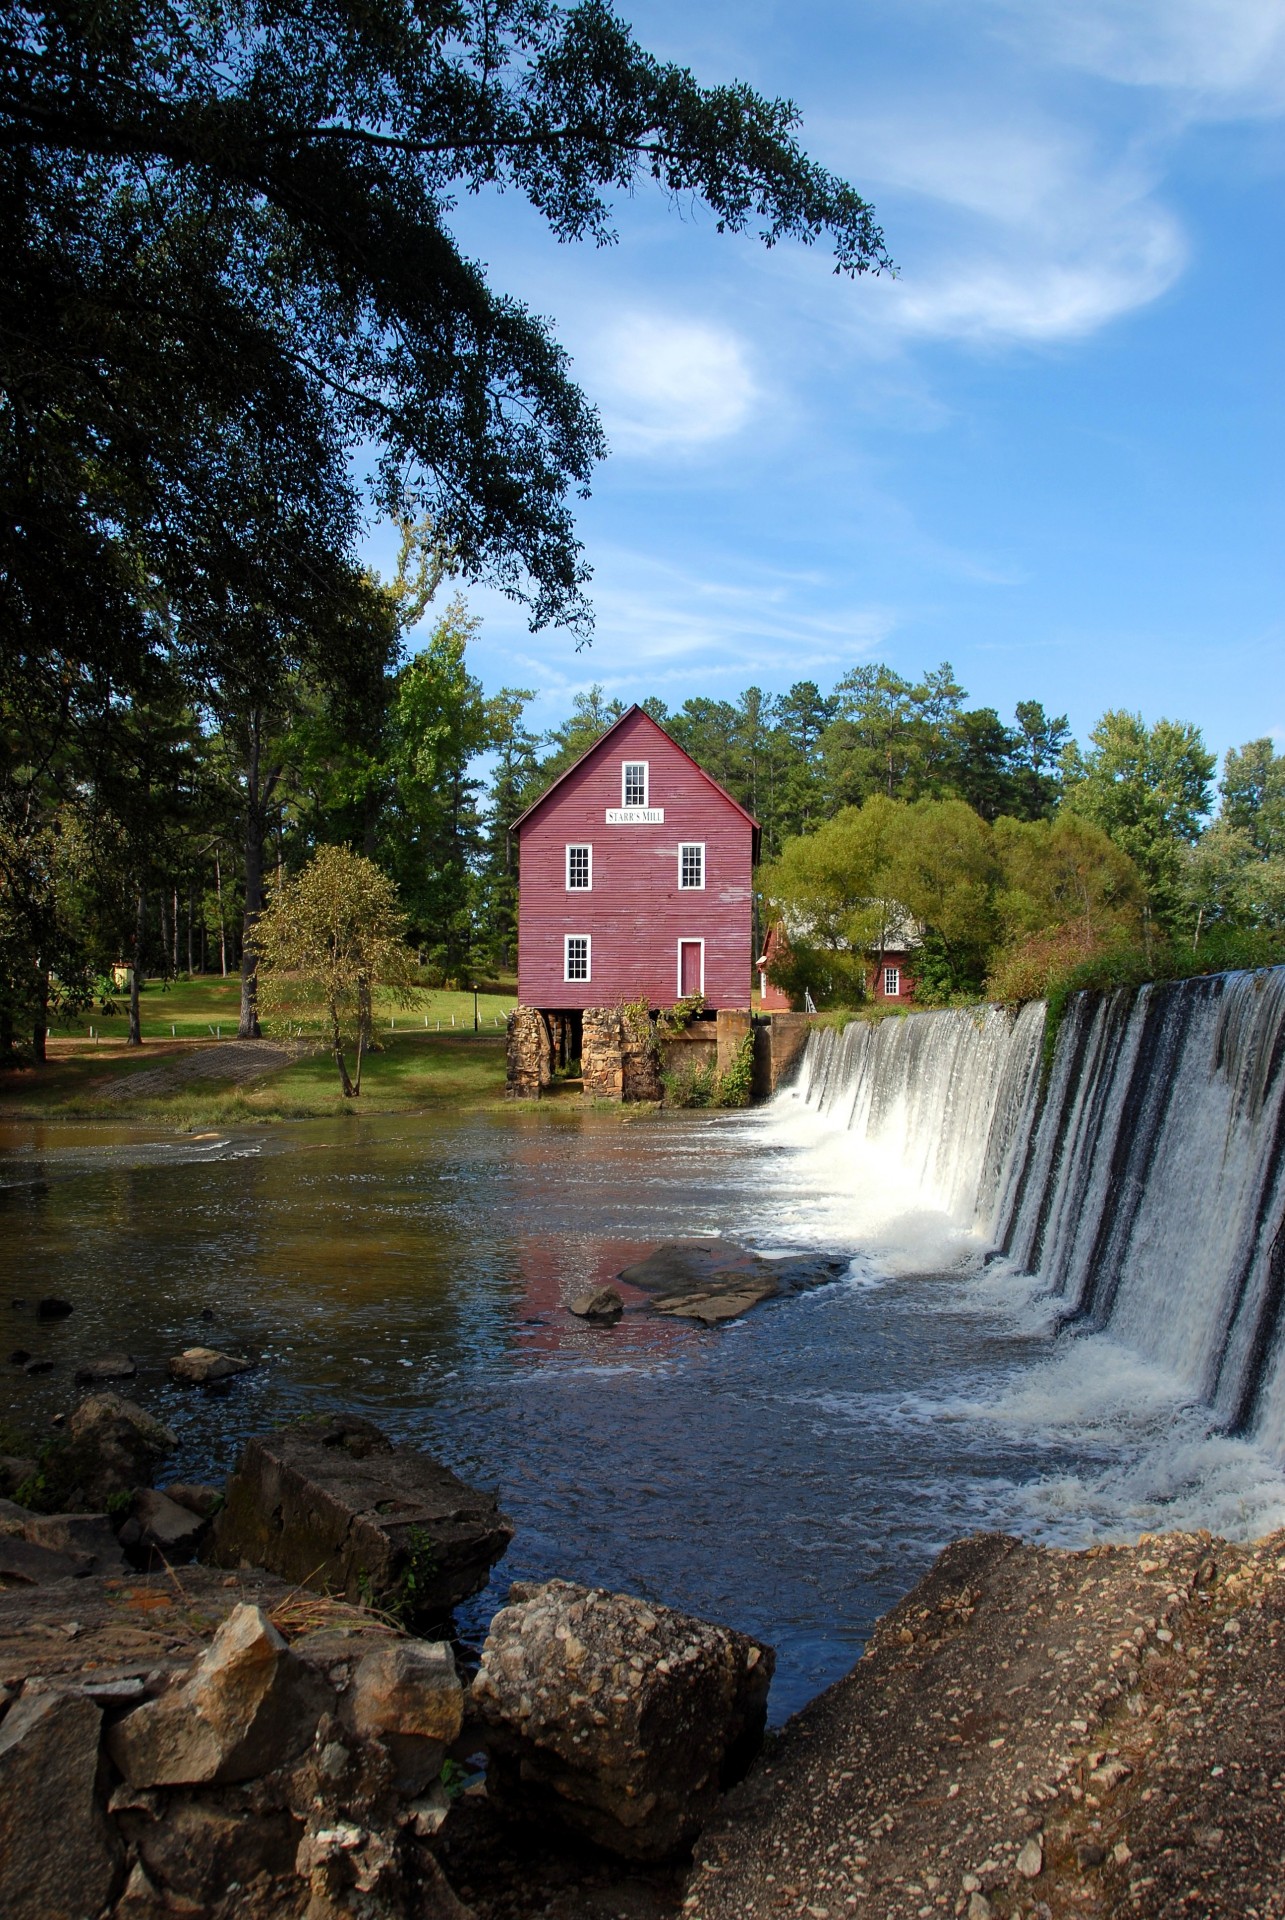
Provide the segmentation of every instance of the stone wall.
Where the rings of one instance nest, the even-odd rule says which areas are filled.
[[[813,1017],[805,1013],[775,1012],[771,1015],[766,1070],[766,1086],[763,1098],[771,1095],[787,1080],[798,1061],[813,1023]]]
[[[718,1067],[717,1029],[713,1022],[702,1021],[693,1023],[677,1034],[666,1036],[660,1043],[661,1059],[665,1073],[682,1074],[709,1066]]]
[[[585,1097],[631,1102],[660,1100],[659,1065],[650,1020],[644,1033],[618,1008],[591,1008],[583,1013],[581,1058]]]
[[[554,1050],[553,1037],[546,1016],[536,1009],[518,1006],[508,1018],[507,1029],[506,1094],[514,1098],[539,1098],[552,1083]]]

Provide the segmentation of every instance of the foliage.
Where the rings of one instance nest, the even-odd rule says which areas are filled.
[[[1222,820],[1229,828],[1246,833],[1256,853],[1265,858],[1285,857],[1285,753],[1278,753],[1271,738],[1262,737],[1227,753],[1220,787]]]
[[[704,994],[699,992],[692,995],[681,997],[670,1006],[659,1011],[656,1024],[659,1032],[663,1037],[680,1034],[704,1013],[706,1003]]]
[[[800,151],[795,109],[738,85],[702,88],[687,71],[652,59],[602,0],[566,8],[536,0],[351,10],[284,2],[182,9],[163,0],[47,5],[5,0],[0,118],[4,427],[0,455],[8,607],[33,641],[122,675],[150,648],[197,644],[200,628],[245,666],[282,627],[342,598],[357,517],[350,454],[374,447],[378,504],[390,513],[431,511],[458,574],[490,577],[529,600],[536,620],[583,618],[583,571],[567,505],[602,453],[600,429],[543,322],[492,286],[450,232],[456,196],[492,188],[521,193],[559,240],[614,240],[608,196],[649,177],[672,200],[703,200],[721,231],[756,229],[764,242],[831,240],[839,270],[858,273],[887,260],[866,203]]]
[[[308,1026],[326,1035],[345,1098],[360,1094],[362,1066],[373,996],[377,989],[409,1005],[418,985],[413,957],[404,943],[405,923],[392,882],[370,861],[342,847],[322,847],[299,876],[278,883],[254,933],[265,1013],[286,1032]],[[350,1081],[344,1053],[356,1047],[356,1077]]]
[[[682,1061],[661,1075],[665,1106],[702,1109],[716,1105],[717,1083],[716,1063],[711,1060],[706,1062]]]
[[[731,1062],[718,1078],[714,1104],[724,1108],[743,1108],[749,1105],[752,1097],[755,1044],[753,1025],[743,1037]]]
[[[819,1006],[844,995],[859,1005],[870,957],[911,944],[915,947],[916,1001],[923,1006],[977,997],[990,970],[993,990],[1007,994],[1065,963],[1068,954],[1081,961],[1113,942],[1140,937],[1143,887],[1131,860],[1097,827],[1072,815],[1026,822],[1002,818],[992,826],[959,799],[898,802],[876,794],[859,808],[845,809],[811,835],[792,841],[761,876],[764,890],[786,925],[789,950],[770,969],[774,982],[797,994],[806,986]]]
[[[1140,715],[1111,709],[1091,732],[1088,753],[1073,748],[1064,753],[1065,808],[1102,828],[1134,862],[1145,884],[1148,913],[1165,929],[1175,929],[1181,920],[1183,849],[1196,841],[1212,801],[1211,779],[1215,765],[1195,725],[1162,719],[1149,728]]]
[[[1051,1070],[1058,1032],[1071,996],[1082,991],[1134,990],[1151,982],[1161,982],[1235,970],[1252,970],[1285,963],[1285,932],[1218,930],[1197,953],[1184,943],[1165,942],[1114,947],[1049,979],[1045,995],[1044,1072]]]
[[[437,1543],[425,1528],[410,1527],[406,1539],[406,1556],[398,1574],[394,1592],[382,1598],[380,1610],[402,1627],[412,1628],[418,1624],[427,1624],[433,1615],[425,1597],[440,1569]]]

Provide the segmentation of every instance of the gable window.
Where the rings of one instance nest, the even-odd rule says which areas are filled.
[[[566,890],[590,890],[592,886],[592,845],[568,845],[566,847]]]
[[[625,761],[622,766],[622,808],[644,808],[648,806],[648,782],[649,763],[645,761]]]
[[[886,966],[883,970],[884,980],[883,992],[886,997],[898,997],[900,993],[900,968],[895,966]]]
[[[679,889],[703,889],[705,884],[705,843],[681,843],[679,849]]]
[[[588,982],[591,977],[591,935],[564,935],[564,981],[569,982]]]

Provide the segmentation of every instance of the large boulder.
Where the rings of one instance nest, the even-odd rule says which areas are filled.
[[[493,1618],[470,1700],[489,1731],[488,1791],[499,1803],[536,1820],[554,1819],[614,1852],[639,1861],[664,1859],[690,1843],[708,1818],[722,1788],[745,1771],[761,1740],[774,1657],[771,1649],[737,1632],[623,1595],[556,1580],[535,1588],[516,1585],[507,1606]]]
[[[0,1913],[8,1920],[80,1920],[99,1914],[110,1898],[120,1870],[122,1851],[107,1820],[98,1791],[101,1710],[86,1698],[40,1688],[40,1682],[27,1686],[0,1724]]]
[[[107,1741],[111,1757],[131,1788],[242,1781],[286,1765],[310,1745],[320,1716],[334,1706],[334,1692],[309,1665],[296,1657],[261,1608],[242,1603],[229,1614],[185,1684],[139,1706],[112,1727]]]
[[[767,1299],[799,1293],[837,1279],[847,1271],[848,1261],[810,1253],[769,1259],[730,1240],[708,1237],[662,1244],[618,1274],[618,1278],[650,1295],[656,1312],[672,1317],[693,1319],[708,1325],[735,1319]]]
[[[492,1494],[473,1489],[428,1455],[395,1446],[367,1421],[347,1416],[306,1422],[249,1441],[218,1516],[206,1558],[220,1566],[259,1565],[297,1584],[307,1584],[351,1600],[372,1599],[409,1621],[423,1624],[444,1618],[460,1602],[483,1588],[514,1533]]]
[[[85,1505],[102,1510],[113,1496],[151,1484],[158,1464],[178,1443],[174,1433],[134,1403],[110,1391],[89,1395],[75,1410],[68,1424],[66,1444],[46,1468],[56,1468],[57,1480],[73,1493],[81,1493]]]

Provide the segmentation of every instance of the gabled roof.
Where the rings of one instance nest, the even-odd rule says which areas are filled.
[[[639,705],[633,704],[611,724],[599,738],[550,784],[544,793],[510,824],[510,832],[518,830],[544,806],[572,774],[605,748],[616,732],[634,715],[641,717],[700,774],[701,778],[724,800],[741,815],[751,827],[753,835],[752,857],[756,862],[759,856],[760,828],[755,817],[729,793],[676,741]]]

